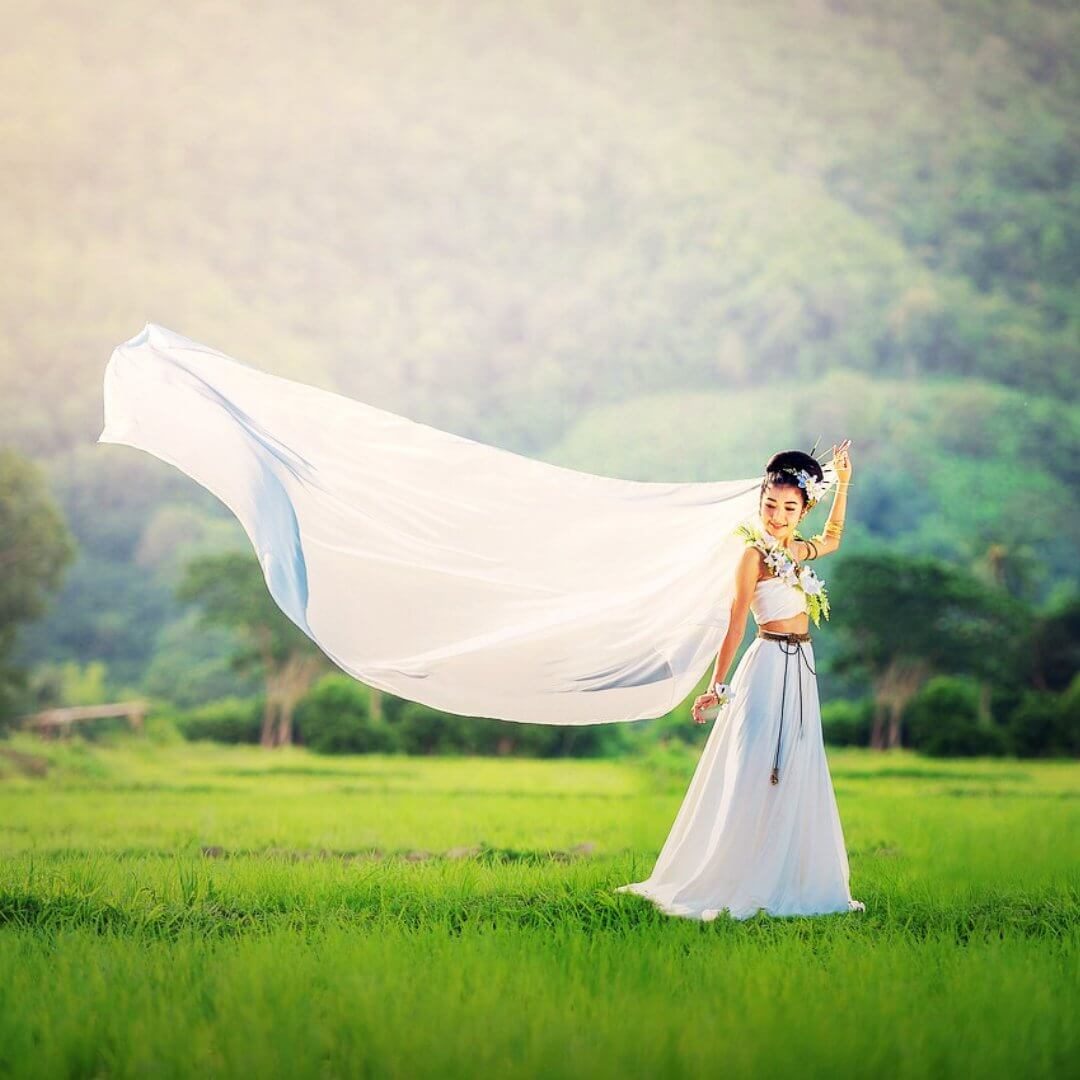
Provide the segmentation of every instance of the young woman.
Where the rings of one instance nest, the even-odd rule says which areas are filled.
[[[865,910],[849,893],[849,868],[840,820],[824,749],[814,656],[808,628],[810,614],[829,614],[824,585],[806,564],[839,548],[850,479],[850,439],[832,449],[838,485],[824,534],[803,540],[796,527],[813,504],[824,471],[814,457],[799,451],[780,452],[769,461],[761,486],[758,515],[738,529],[747,544],[738,563],[730,621],[710,681],[710,691],[698,697],[693,706],[694,719],[704,723],[703,711],[720,704],[719,718],[709,736],[686,795],[649,878],[616,889],[641,895],[669,914],[711,921],[725,910],[735,919],[746,919],[760,910],[774,916],[809,915]],[[723,681],[744,634],[749,612],[759,628],[728,684]]]

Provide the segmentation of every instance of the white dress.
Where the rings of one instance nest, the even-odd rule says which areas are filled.
[[[686,795],[649,878],[619,887],[616,891],[640,894],[668,914],[710,921],[726,909],[733,919],[747,919],[761,910],[772,916],[811,915],[864,910],[864,905],[850,896],[848,858],[825,752],[812,644],[755,638],[742,657],[730,681],[736,695],[721,711],[708,738]],[[774,576],[758,581],[750,608],[758,625],[807,611],[806,594]],[[770,775],[778,762],[779,781],[773,785]]]

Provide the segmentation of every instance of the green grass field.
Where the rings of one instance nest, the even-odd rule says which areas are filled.
[[[693,757],[650,768],[617,762],[315,757],[309,753],[120,741],[115,746],[46,745],[21,738],[0,744],[0,1076],[364,1076],[1066,1076],[1080,1058],[1076,1005],[1080,998],[1080,762],[932,761],[908,755],[831,750],[830,760],[851,862],[853,895],[866,902],[865,914],[703,923],[665,917],[639,898],[611,891],[648,873],[689,780]]]

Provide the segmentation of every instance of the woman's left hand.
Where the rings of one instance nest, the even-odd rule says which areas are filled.
[[[848,481],[851,475],[851,467],[849,447],[851,443],[851,439],[846,439],[838,447],[835,443],[832,448],[832,465],[839,480]]]

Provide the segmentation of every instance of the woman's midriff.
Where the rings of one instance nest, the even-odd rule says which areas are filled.
[[[809,619],[807,614],[803,613],[795,617],[779,620],[775,620],[760,624],[761,629],[779,633],[808,633]]]

